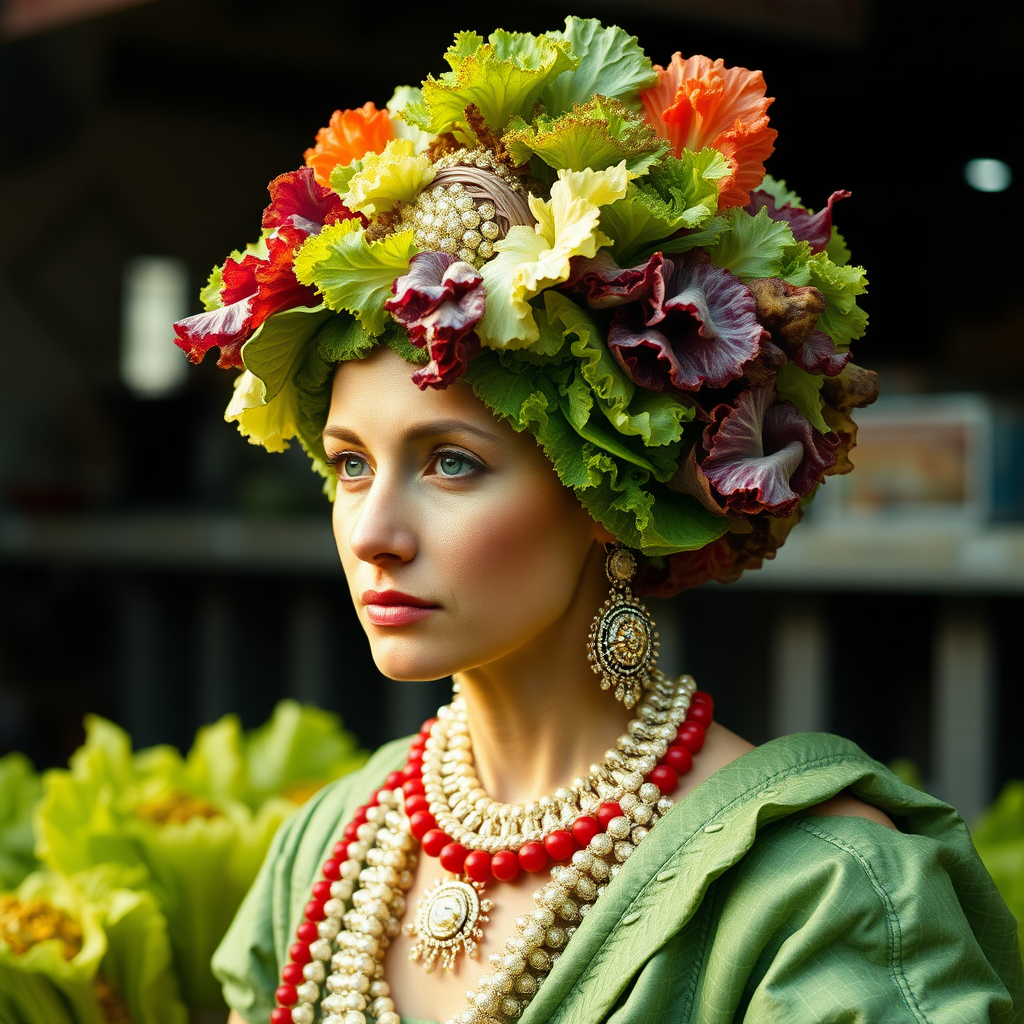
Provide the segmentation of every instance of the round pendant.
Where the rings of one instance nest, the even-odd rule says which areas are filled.
[[[482,936],[481,924],[489,920],[487,915],[493,906],[492,901],[483,897],[482,883],[453,879],[439,881],[426,891],[417,906],[415,921],[405,926],[405,932],[418,938],[409,955],[410,960],[422,959],[427,973],[432,972],[440,955],[443,969],[452,970],[459,953],[464,950],[469,957],[476,958],[477,942]]]

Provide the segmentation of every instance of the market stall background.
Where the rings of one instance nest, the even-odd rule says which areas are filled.
[[[83,715],[98,712],[127,729],[138,747],[167,742],[186,749],[197,727],[231,711],[252,728],[285,696],[334,710],[367,748],[410,730],[445,697],[445,684],[400,684],[381,679],[369,659],[336,561],[320,486],[299,450],[268,458],[220,421],[230,381],[207,360],[167,392],[132,379],[123,351],[132,302],[148,281],[184,276],[190,303],[214,262],[252,233],[270,178],[294,165],[334,108],[386,102],[394,83],[436,73],[455,29],[491,30],[490,14],[429,8],[419,15],[376,17],[353,4],[299,0],[286,8],[258,0],[156,0],[149,2],[8,3],[2,54],[0,360],[0,751],[24,750],[39,768],[63,764],[83,739]],[[718,697],[724,721],[756,742],[798,728],[825,728],[848,735],[884,761],[907,757],[931,787],[973,818],[1024,765],[1018,648],[1024,598],[1020,451],[1013,448],[1024,370],[1020,186],[1021,8],[983,0],[965,18],[938,18],[931,6],[848,0],[639,1],[627,6],[596,1],[583,13],[626,26],[657,62],[698,51],[765,72],[778,141],[769,167],[816,208],[838,187],[853,192],[835,213],[857,261],[868,267],[871,328],[855,349],[857,362],[880,371],[883,393],[973,394],[991,414],[989,441],[968,451],[967,460],[1004,460],[985,478],[986,500],[947,521],[820,519],[801,528],[771,566],[734,586],[701,588],[659,608],[668,669],[689,671]],[[566,12],[549,3],[521,3],[504,11],[500,27],[535,31],[559,25]],[[1002,192],[972,189],[964,165],[978,158],[999,161],[1017,176]],[[739,620],[749,641],[740,651],[728,638]]]

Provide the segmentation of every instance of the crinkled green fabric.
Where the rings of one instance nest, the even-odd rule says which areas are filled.
[[[1015,924],[974,850],[966,827],[952,807],[909,787],[847,740],[825,734],[799,734],[768,742],[715,773],[661,820],[584,920],[520,1024],[784,1024],[926,1024],[1009,1023],[1024,1020],[1024,980]],[[382,747],[364,769],[325,789],[280,829],[261,872],[213,960],[227,1000],[251,1024],[267,1021],[282,962],[317,871],[356,806],[405,758],[408,740]],[[860,817],[801,816],[799,812],[846,789],[886,812],[898,824],[899,832]]]

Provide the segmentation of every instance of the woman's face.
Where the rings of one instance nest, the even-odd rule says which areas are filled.
[[[369,359],[341,364],[336,371],[324,445],[339,480],[332,518],[335,538],[356,609],[370,640],[375,662],[383,673],[396,679],[432,679],[491,663],[530,644],[550,642],[576,601],[586,565],[595,565],[594,549],[609,537],[560,482],[532,436],[495,419],[466,384],[456,384],[443,391],[420,391],[411,380],[411,365],[383,345]],[[597,611],[586,596],[590,616]]]

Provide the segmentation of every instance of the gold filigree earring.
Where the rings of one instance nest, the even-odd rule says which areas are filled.
[[[632,708],[639,700],[655,664],[659,638],[653,620],[643,603],[635,596],[629,585],[636,572],[637,560],[630,550],[616,543],[606,555],[605,570],[611,585],[611,594],[593,620],[588,641],[588,657],[595,673],[600,676],[602,689],[614,689],[614,696],[628,708]]]

